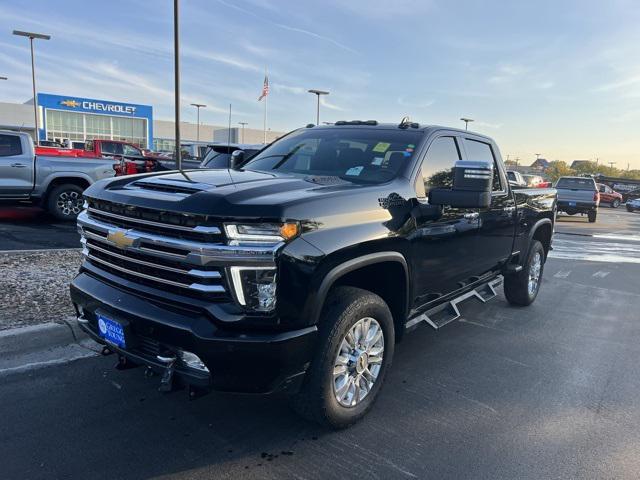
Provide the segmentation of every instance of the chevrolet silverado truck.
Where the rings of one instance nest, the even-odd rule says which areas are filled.
[[[600,201],[600,194],[594,179],[590,177],[567,177],[559,177],[556,186],[558,199],[557,208],[558,212],[563,212],[569,215],[581,214],[582,215],[586,214],[590,223],[596,222],[598,208]]]
[[[74,157],[36,155],[32,138],[28,133],[0,130],[0,200],[13,202],[29,202],[42,206],[59,220],[75,220],[83,205],[82,194],[85,188],[98,180],[114,176],[113,160],[92,160]]]
[[[470,298],[482,303],[496,296],[501,282],[508,302],[524,307],[532,303],[538,294],[554,228],[557,193],[552,189],[511,189],[497,145],[490,138],[467,131],[414,123],[380,124],[374,121],[342,121],[329,126],[308,126],[284,136],[245,162],[242,151],[233,152],[232,167],[120,177],[97,183],[85,191],[86,207],[77,219],[85,258],[70,288],[80,326],[109,353],[118,354],[117,368],[145,366],[145,373],[161,375],[160,390],[187,389],[191,398],[209,390],[250,393],[289,392],[294,408],[304,416],[338,429],[358,421],[372,406],[391,366],[397,341],[421,324],[439,329],[460,317],[460,303]]]

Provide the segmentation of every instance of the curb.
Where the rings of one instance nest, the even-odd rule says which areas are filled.
[[[63,323],[49,323],[0,331],[0,376],[15,373],[20,373],[51,365],[58,365],[82,358],[99,355],[98,346],[71,321],[64,320]]]

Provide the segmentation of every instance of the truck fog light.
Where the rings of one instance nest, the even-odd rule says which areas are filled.
[[[276,267],[231,267],[230,269],[233,286],[236,296],[237,301],[241,305],[257,311],[271,311],[275,308],[276,302]]]
[[[205,372],[209,372],[209,370],[201,359],[195,354],[191,352],[181,350],[177,352],[180,359],[187,367],[199,370]]]

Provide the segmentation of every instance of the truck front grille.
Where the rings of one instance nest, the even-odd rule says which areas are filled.
[[[229,300],[222,266],[203,261],[197,252],[207,247],[221,246],[221,228],[215,225],[190,225],[191,219],[145,209],[140,209],[104,202],[92,202],[79,218],[79,228],[82,235],[83,253],[87,261],[97,268],[134,282],[164,290],[214,301]],[[114,243],[109,236],[112,232],[119,232],[132,239],[129,245]]]

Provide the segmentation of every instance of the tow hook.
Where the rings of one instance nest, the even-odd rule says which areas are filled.
[[[101,355],[106,356],[110,355],[114,353],[108,346],[103,346],[101,351]]]
[[[162,375],[160,384],[159,391],[167,393],[174,390],[174,365],[177,357],[170,357],[158,355],[156,358],[165,365],[165,369]]]
[[[115,366],[116,369],[121,371],[130,369],[135,368],[138,366],[129,361],[126,357],[120,354],[118,354],[118,360]]]

